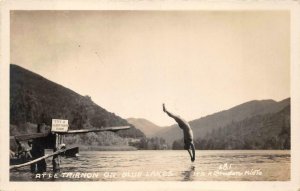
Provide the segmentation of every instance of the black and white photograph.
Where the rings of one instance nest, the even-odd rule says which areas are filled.
[[[3,63],[7,69],[7,106],[8,125],[0,131],[6,131],[9,136],[6,151],[0,153],[9,156],[7,164],[9,184],[26,182],[33,186],[37,183],[104,183],[124,183],[181,182],[186,184],[199,183],[238,182],[250,183],[261,182],[289,184],[295,180],[293,176],[293,134],[297,122],[294,118],[299,96],[295,91],[297,84],[293,80],[299,66],[291,64],[296,59],[292,56],[294,22],[291,10],[285,9],[225,9],[179,9],[162,10],[106,9],[99,10],[33,9],[11,9],[8,14],[9,52],[8,63]]]

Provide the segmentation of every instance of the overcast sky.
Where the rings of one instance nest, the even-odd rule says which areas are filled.
[[[236,12],[180,11],[167,12],[127,11],[14,11],[11,15],[11,63],[19,65],[73,90],[82,95],[89,95],[95,103],[124,118],[132,117],[145,118],[159,125],[169,125],[175,123],[162,112],[161,105],[163,101],[170,110],[189,120],[199,118],[234,106],[251,100],[272,99],[277,101],[290,97],[290,40],[290,25],[288,12],[276,11],[257,12],[253,11]]]

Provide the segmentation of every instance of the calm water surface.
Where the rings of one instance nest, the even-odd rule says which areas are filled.
[[[286,181],[290,180],[290,151],[196,151],[196,158],[195,162],[191,162],[187,151],[171,151],[81,151],[79,158],[62,158],[61,171],[53,179],[51,171],[51,159],[47,159],[48,171],[45,175],[35,175],[29,172],[29,166],[10,171],[10,180],[13,181],[208,181],[212,181],[216,180],[229,181]]]

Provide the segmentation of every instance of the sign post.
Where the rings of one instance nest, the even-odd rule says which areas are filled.
[[[51,131],[54,132],[67,132],[68,130],[69,125],[68,124],[68,120],[60,119],[52,119],[52,126]]]
[[[60,145],[62,145],[63,137],[64,136],[59,133],[66,132],[68,131],[69,124],[68,126],[68,120],[60,119],[52,119],[52,126],[51,131],[55,133],[55,139],[54,152],[58,151],[60,149]],[[60,171],[60,161],[61,163],[60,155],[54,155],[52,160],[53,168],[53,172],[55,173]]]

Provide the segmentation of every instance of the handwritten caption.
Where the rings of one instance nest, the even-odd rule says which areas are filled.
[[[171,171],[131,171],[115,172],[111,171],[99,172],[70,172],[54,173],[56,174],[49,173],[35,174],[35,179],[80,179],[80,180],[85,179],[94,179],[121,180],[136,179],[146,177],[177,177],[185,173],[179,171],[177,172],[169,170]],[[188,172],[191,176],[200,177],[232,177],[253,176],[262,176],[263,174],[262,169],[252,169],[254,168],[240,170],[232,164],[225,163],[220,165],[213,170],[198,170],[192,169]]]

